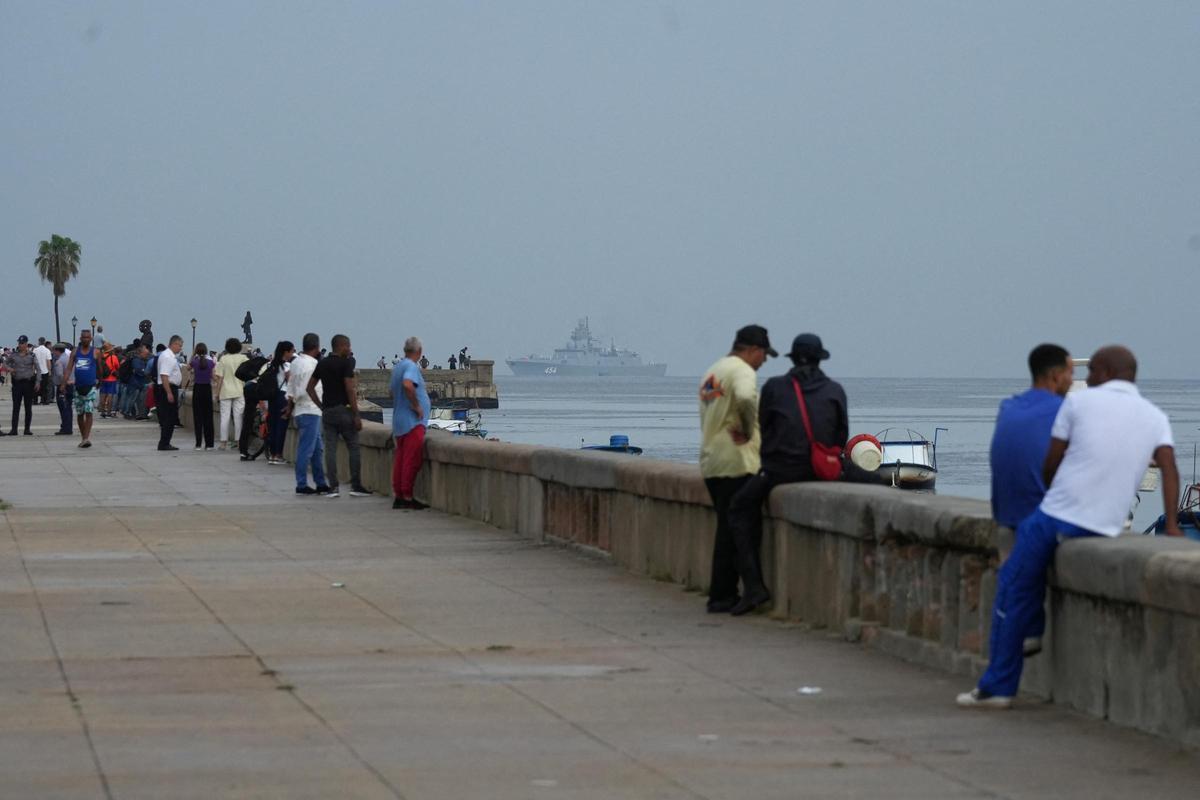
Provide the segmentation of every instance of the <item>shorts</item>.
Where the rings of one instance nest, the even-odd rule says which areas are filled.
[[[118,381],[106,381],[101,384],[100,394],[113,395],[117,394],[118,386]]]
[[[76,414],[81,415],[94,413],[98,398],[97,387],[93,386],[85,391],[76,386],[73,402]]]

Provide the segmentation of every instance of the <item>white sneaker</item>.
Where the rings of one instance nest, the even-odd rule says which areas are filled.
[[[1013,702],[1013,698],[1008,696],[989,695],[976,688],[969,692],[960,694],[956,697],[956,702],[959,707],[992,710],[1002,710],[1011,709]]]
[[[203,448],[199,445],[198,445],[193,449],[196,451],[201,451],[202,449]]]

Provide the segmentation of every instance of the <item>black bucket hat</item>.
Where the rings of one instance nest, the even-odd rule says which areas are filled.
[[[824,360],[830,358],[830,353],[824,349],[822,341],[818,335],[811,333],[801,333],[794,338],[789,356],[793,360],[803,359],[808,360]]]
[[[770,345],[767,329],[759,325],[754,324],[743,327],[737,331],[734,346],[742,345],[762,347],[770,357],[778,357],[778,352]]]

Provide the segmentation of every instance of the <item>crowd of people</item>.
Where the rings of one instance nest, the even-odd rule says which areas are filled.
[[[25,334],[18,338],[16,347],[0,351],[0,379],[10,383],[13,400],[12,423],[8,433],[16,436],[23,411],[25,435],[32,435],[32,405],[54,402],[58,406],[60,425],[56,435],[74,435],[77,426],[81,449],[91,448],[95,417],[148,420],[152,414],[159,424],[158,451],[179,451],[173,440],[180,422],[179,406],[190,397],[196,450],[237,451],[244,462],[257,458],[250,445],[258,418],[265,420],[267,464],[285,465],[284,444],[290,419],[299,431],[295,467],[297,495],[340,496],[337,463],[339,443],[347,448],[351,497],[367,497],[373,493],[363,485],[358,435],[363,425],[357,395],[356,363],[348,336],[333,335],[328,353],[315,332],[303,335],[299,354],[291,341],[280,341],[269,358],[256,348],[244,353],[241,340],[230,336],[219,353],[212,353],[205,342],[196,343],[190,356],[183,355],[183,337],[174,334],[152,354],[146,336],[124,348],[104,339],[102,327],[80,331],[77,347],[61,342],[50,344],[43,338],[33,347]],[[404,356],[393,365],[391,389],[396,400],[392,425],[396,443],[393,468],[394,509],[426,509],[412,494],[422,462],[425,427],[429,424],[430,401],[421,372],[428,363],[419,339],[412,337],[405,341]]]
[[[1179,537],[1177,510],[1179,482],[1168,416],[1137,392],[1137,360],[1128,348],[1113,345],[1096,350],[1088,362],[1087,389],[1069,394],[1075,365],[1064,347],[1043,343],[1028,355],[1031,389],[1001,403],[990,452],[993,515],[998,524],[1014,531],[1014,544],[1001,566],[991,622],[988,667],[975,688],[955,698],[963,708],[1004,709],[1012,707],[1026,659],[1042,651],[1046,573],[1060,542],[1079,537],[1118,536],[1123,530],[1147,465],[1154,463],[1161,471],[1165,534]],[[873,474],[855,465],[844,453],[848,435],[847,395],[819,366],[831,356],[818,336],[806,332],[795,337],[789,355],[793,367],[758,388],[755,372],[774,355],[766,328],[751,324],[737,331],[731,352],[711,366],[700,384],[701,470],[717,515],[707,611],[743,615],[771,601],[761,568],[762,506],[774,486],[817,479],[875,483]]]

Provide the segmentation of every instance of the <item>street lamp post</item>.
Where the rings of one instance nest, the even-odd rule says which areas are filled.
[[[76,332],[78,321],[77,316],[73,316],[71,320],[72,328],[72,341],[73,347],[77,340],[76,336]]]
[[[196,318],[193,317],[190,321],[190,323],[192,330],[192,352],[195,353],[195,348],[196,328],[198,323]]]
[[[93,339],[95,338],[95,330],[97,326],[97,320],[94,316],[90,319],[91,331]]]

